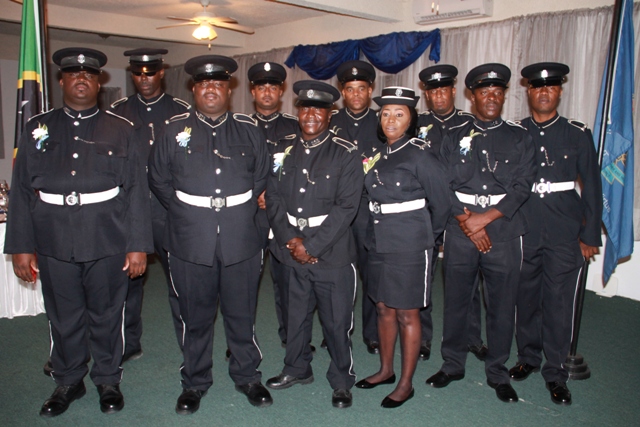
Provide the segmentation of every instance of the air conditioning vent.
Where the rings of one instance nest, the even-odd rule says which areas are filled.
[[[418,24],[425,25],[445,21],[458,20],[488,16],[492,16],[493,0],[414,0],[413,5],[413,20]]]

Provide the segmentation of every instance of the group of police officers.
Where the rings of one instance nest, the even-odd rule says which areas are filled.
[[[194,414],[212,383],[213,326],[219,301],[225,329],[230,378],[253,406],[264,407],[274,402],[257,369],[263,357],[254,334],[257,297],[265,250],[269,250],[280,339],[286,350],[282,372],[265,383],[273,391],[313,381],[311,334],[313,313],[317,309],[331,362],[327,374],[334,408],[351,407],[355,377],[351,338],[357,279],[362,280],[362,336],[369,354],[380,353],[376,306],[368,295],[367,236],[373,229],[364,176],[378,171],[367,167],[368,156],[385,147],[377,134],[378,116],[370,107],[376,72],[370,64],[359,60],[345,62],[336,70],[341,90],[313,79],[294,82],[298,117],[279,112],[287,71],[275,62],[254,64],[247,72],[256,112],[251,115],[230,112],[230,81],[238,63],[218,54],[194,57],[183,66],[192,79],[193,106],[162,91],[164,49],[127,50],[136,93],[102,110],[97,105],[101,69],[108,60],[103,53],[83,47],[57,50],[52,59],[60,68],[64,106],[32,118],[20,141],[12,181],[12,206],[4,251],[12,255],[16,276],[31,283],[39,272],[50,326],[51,354],[45,369],[58,386],[39,412],[44,417],[58,416],[86,392],[83,380],[93,359],[90,376],[99,391],[101,411],[114,414],[125,406],[120,387],[123,362],[141,357],[141,313],[146,254],[156,252],[165,274],[175,332],[182,355],[182,390],[175,407],[177,414]],[[418,115],[418,136],[443,165],[449,185],[449,219],[444,232],[435,238],[436,247],[444,246],[443,267],[445,288],[442,366],[426,383],[438,389],[464,377],[467,352],[484,361],[488,383],[502,402],[518,402],[510,380],[522,381],[540,368],[553,403],[571,404],[564,365],[571,339],[575,290],[583,263],[599,250],[602,202],[598,167],[590,130],[583,123],[557,115],[568,66],[556,63],[537,63],[522,69],[532,115],[518,123],[504,120],[501,115],[511,73],[508,67],[494,63],[477,66],[464,78],[476,114],[454,108],[457,70],[452,64],[431,66],[419,72],[429,110]],[[425,295],[419,358],[429,359],[433,334],[430,295]],[[486,309],[487,346],[481,341],[481,281]],[[515,330],[518,349],[517,365],[506,368]],[[439,250],[434,249],[429,266],[433,277]],[[331,110],[342,94],[344,109]]]

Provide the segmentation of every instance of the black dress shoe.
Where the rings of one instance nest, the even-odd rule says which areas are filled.
[[[100,396],[100,408],[102,412],[108,414],[115,413],[121,410],[124,406],[124,399],[122,394],[119,388],[119,384],[108,384],[104,385],[98,385],[97,389]]]
[[[345,389],[335,389],[332,394],[332,405],[337,408],[347,408],[352,406],[352,395],[350,391]]]
[[[201,398],[208,392],[206,391],[191,389],[183,389],[183,391],[179,397],[175,409],[177,414],[183,415],[187,415],[195,413],[199,408]]]
[[[122,363],[129,361],[137,360],[143,356],[143,352],[141,348],[139,350],[131,352],[126,352],[123,357]]]
[[[442,371],[438,371],[438,372],[426,380],[427,384],[435,388],[442,388],[447,386],[450,382],[460,380],[464,378],[464,374],[459,374],[451,375],[447,374]]]
[[[430,357],[431,352],[430,343],[423,342],[420,347],[419,358],[421,360],[428,360]]]
[[[469,352],[470,352],[475,355],[476,358],[481,361],[485,361],[488,352],[488,348],[485,344],[481,344],[480,346],[473,345],[469,345],[468,348]]]
[[[52,372],[53,372],[53,368],[52,363],[50,357],[45,364],[44,363],[43,372],[45,376],[50,377]]]
[[[225,354],[225,361],[227,361],[228,362],[231,356],[231,352],[229,348],[227,348]]]
[[[364,379],[356,383],[355,386],[356,388],[365,389],[372,389],[378,386],[378,385],[391,384],[395,383],[396,379],[396,377],[394,373],[393,375],[388,378],[385,380],[376,383],[372,383]]]
[[[273,402],[272,398],[268,390],[259,382],[249,384],[241,385],[236,385],[235,388],[238,391],[242,393],[247,397],[249,402],[254,406],[259,407],[265,407],[270,406]]]
[[[412,389],[408,396],[404,399],[400,401],[397,401],[388,397],[389,396],[385,397],[381,403],[381,407],[386,408],[396,408],[402,405],[407,401],[414,397],[414,389]]]
[[[278,390],[288,388],[296,384],[308,384],[313,383],[314,379],[313,375],[306,378],[299,378],[286,374],[282,373],[277,376],[269,379],[266,383],[267,387]]]
[[[373,354],[379,354],[380,351],[379,346],[379,342],[375,341],[373,341],[365,340],[365,342],[368,353]]]
[[[565,382],[547,382],[546,385],[547,388],[550,392],[551,400],[555,403],[561,405],[571,405],[572,401],[571,394],[567,387]]]
[[[496,395],[501,401],[508,403],[518,403],[518,396],[516,392],[513,388],[509,383],[494,383],[488,379],[487,383],[491,388],[495,389]]]
[[[516,381],[520,381],[524,380],[533,372],[537,372],[541,369],[539,367],[535,367],[526,363],[518,362],[514,367],[509,370],[509,374],[512,379]]]
[[[310,347],[310,351],[314,354],[316,353],[316,349],[315,346],[314,346],[310,344],[309,347]]]
[[[73,401],[79,399],[85,395],[86,389],[83,382],[79,382],[78,384],[67,386],[57,386],[52,395],[44,403],[40,411],[40,415],[44,417],[55,417],[65,412]]]

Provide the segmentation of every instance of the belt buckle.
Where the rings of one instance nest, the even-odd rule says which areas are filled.
[[[536,192],[539,193],[550,193],[551,191],[551,189],[550,182],[543,182],[536,184]]]
[[[484,195],[476,195],[476,205],[480,205],[483,209],[484,208],[489,204],[489,197]]]
[[[79,200],[78,196],[77,196],[76,192],[72,192],[72,193],[66,196],[65,199],[65,203],[70,206],[72,206],[78,204]]]
[[[308,226],[308,220],[304,218],[298,218],[296,221],[296,222],[298,226],[301,231],[306,227]]]
[[[374,201],[372,205],[373,209],[372,211],[376,214],[380,214],[381,212],[381,207],[379,203]]]
[[[220,208],[225,206],[225,198],[218,197],[216,198],[211,198],[211,204],[213,208],[220,209]]]

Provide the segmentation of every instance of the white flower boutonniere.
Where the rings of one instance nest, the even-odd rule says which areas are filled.
[[[32,135],[33,137],[36,141],[36,148],[37,150],[41,150],[44,148],[43,143],[49,136],[48,132],[48,128],[46,125],[42,125],[39,123],[37,128],[33,130]]]
[[[294,146],[290,146],[286,148],[284,152],[279,153],[275,153],[273,156],[274,161],[273,172],[275,173],[279,173],[279,179],[280,179],[285,158],[289,155],[291,150]]]
[[[471,130],[470,135],[466,136],[461,139],[459,144],[460,148],[460,154],[466,156],[471,150],[472,149],[471,144],[473,138],[481,134],[480,132],[475,132],[475,130]]]
[[[369,172],[368,171],[372,169],[376,162],[380,159],[381,155],[380,151],[374,156],[370,157],[366,158],[366,156],[363,160],[363,167],[364,173],[365,175]]]
[[[418,138],[423,139],[425,139],[428,135],[429,130],[432,128],[433,128],[433,124],[429,124],[431,125],[420,127],[419,129]]]
[[[187,127],[185,127],[184,131],[180,132],[176,137],[176,139],[180,147],[186,147],[188,144],[190,140],[191,134],[191,128]]]

